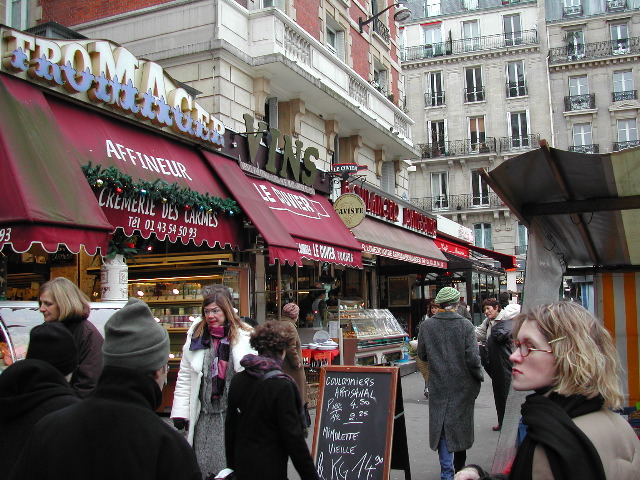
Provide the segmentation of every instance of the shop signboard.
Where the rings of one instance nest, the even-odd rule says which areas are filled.
[[[353,194],[343,194],[334,201],[333,208],[344,223],[346,227],[353,228],[360,224],[366,215],[364,202],[360,196]]]

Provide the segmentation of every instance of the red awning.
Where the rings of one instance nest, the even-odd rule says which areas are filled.
[[[357,226],[351,230],[362,243],[362,248],[364,252],[412,263],[446,269],[447,265],[446,257],[434,243],[432,239],[397,226],[367,217]]]
[[[502,268],[507,269],[512,269],[517,267],[516,259],[515,256],[502,253],[490,250],[470,244],[466,245],[466,247],[471,250],[475,251],[487,257],[491,258],[500,262]]]
[[[120,173],[130,175],[131,182],[163,180],[178,187],[224,199],[230,198],[227,189],[216,180],[210,167],[197,150],[172,141],[162,136],[50,95],[45,95],[41,89],[28,83],[0,74],[0,165],[4,171],[0,179],[0,246],[11,244],[14,251],[27,251],[33,243],[41,243],[47,251],[54,253],[61,244],[76,254],[82,244],[88,253],[94,254],[99,246],[106,253],[110,233],[121,226],[128,236],[139,230],[146,239],[153,233],[161,240],[189,242],[244,248],[240,217],[197,209],[186,209],[171,202],[153,202],[143,194],[138,198],[126,198],[107,188],[92,189],[80,167],[90,164],[117,168]]]
[[[233,161],[216,156],[208,152],[203,152],[242,208],[245,213],[254,224],[269,246],[270,263],[274,264],[276,259],[283,263],[300,264],[300,257],[318,261],[333,263],[362,268],[360,245],[335,212],[329,201],[321,195],[305,193],[272,183],[264,179],[247,176],[238,165]]]
[[[75,162],[70,162],[69,155],[54,117],[40,89],[20,80],[0,74],[0,168],[2,172],[0,176],[0,248],[8,244],[17,252],[25,252],[35,243],[41,244],[46,251],[54,254],[62,244],[74,253],[78,253],[83,245],[88,254],[95,254],[97,247],[106,248],[110,233],[114,228],[93,198],[92,191]]]

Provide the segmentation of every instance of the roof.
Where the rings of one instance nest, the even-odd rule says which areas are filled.
[[[607,267],[640,266],[640,148],[634,148],[608,154],[585,154],[549,148],[543,140],[540,148],[510,159],[489,172],[482,170],[482,174],[492,188],[519,219],[529,228],[535,221],[544,235],[545,248],[556,253],[566,268],[586,266]]]

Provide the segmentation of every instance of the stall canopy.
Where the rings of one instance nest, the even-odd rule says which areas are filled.
[[[270,263],[274,264],[276,259],[281,263],[300,264],[302,258],[362,268],[360,245],[335,212],[327,198],[317,194],[310,194],[288,188],[261,178],[251,177],[244,173],[236,162],[218,157],[208,152],[203,152],[220,178],[225,184],[264,239],[268,246]]]
[[[35,243],[39,243],[50,253],[56,252],[59,245],[65,245],[70,251],[77,253],[82,245],[92,255],[99,246],[106,247],[109,235],[114,228],[93,198],[93,192],[74,162],[69,162],[68,151],[64,142],[60,141],[60,131],[44,97],[39,89],[19,80],[0,74],[0,165],[0,248],[8,243],[16,252],[25,252]]]
[[[372,254],[416,264],[447,269],[447,259],[431,238],[427,237],[393,225],[367,217],[357,226],[352,228],[352,232],[361,243],[363,251]]]
[[[211,169],[198,151],[146,130],[56,97],[44,94],[42,90],[25,82],[0,75],[0,101],[3,108],[0,120],[0,134],[3,166],[8,174],[1,179],[0,226],[13,231],[12,238],[1,238],[0,246],[10,242],[15,251],[26,251],[33,242],[41,242],[47,251],[54,252],[60,243],[76,253],[83,244],[88,253],[94,254],[99,246],[105,254],[110,232],[121,226],[128,236],[138,230],[145,239],[154,234],[161,240],[192,242],[198,245],[243,247],[241,219],[218,209],[210,211],[173,202],[173,197],[154,202],[143,187],[138,196],[122,195],[112,186],[90,185],[82,170],[85,166],[108,168],[130,188],[145,182],[165,182],[176,199],[195,192],[224,200],[229,198],[228,192],[215,178]]]

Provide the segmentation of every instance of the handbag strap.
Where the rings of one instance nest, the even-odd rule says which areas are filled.
[[[272,370],[266,373],[261,376],[259,382],[265,381],[266,380],[274,376],[283,374],[284,373],[280,370]]]

